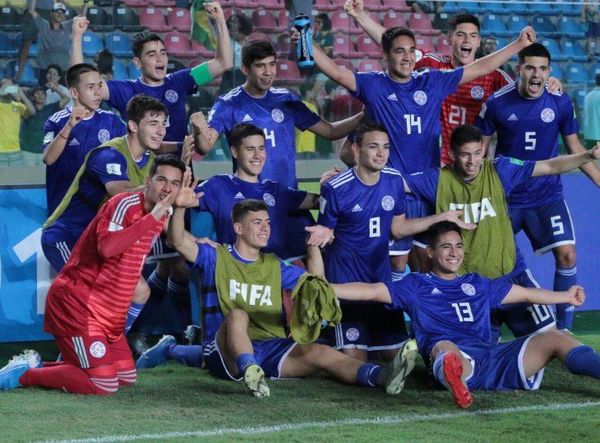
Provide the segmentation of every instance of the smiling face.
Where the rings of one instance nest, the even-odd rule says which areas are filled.
[[[455,170],[464,181],[472,181],[479,174],[485,155],[485,149],[484,149],[481,141],[473,141],[462,144],[456,151],[450,150],[449,152]]]
[[[100,107],[102,100],[102,85],[103,81],[99,73],[95,71],[91,71],[80,74],[77,86],[70,88],[70,92],[75,104],[83,106],[92,112],[96,110]]]
[[[268,212],[263,210],[257,211],[250,211],[244,215],[241,221],[234,223],[234,231],[238,237],[238,241],[251,248],[258,250],[267,246],[269,239],[271,230],[270,225],[270,218]]]
[[[522,96],[528,98],[535,98],[540,96],[543,92],[551,71],[548,58],[536,56],[531,56],[523,58],[523,63],[516,66],[520,77],[519,84],[519,91]]]
[[[392,43],[390,51],[386,55],[388,66],[388,73],[391,78],[396,81],[403,82],[409,81],[416,62],[416,49],[414,39],[408,36],[402,35],[395,38]]]
[[[162,83],[167,74],[168,56],[164,44],[158,40],[153,40],[144,43],[140,57],[134,57],[133,61],[137,67],[141,70],[143,80],[147,83],[151,84],[158,83]]]
[[[265,94],[272,86],[277,74],[277,68],[276,59],[273,55],[253,62],[249,67],[243,65],[241,67],[242,73],[247,77],[246,82],[247,90],[252,93],[261,94]]]
[[[264,136],[258,135],[253,135],[247,137],[242,140],[239,147],[232,146],[232,155],[236,160],[238,175],[245,180],[253,178],[257,178],[262,171],[266,158],[265,140]]]
[[[140,146],[154,151],[158,150],[166,134],[166,115],[162,112],[155,112],[149,111],[145,113],[143,118],[137,124],[132,120],[128,121],[129,128],[135,135]]]
[[[360,146],[353,144],[354,153],[357,160],[358,167],[372,173],[373,172],[381,171],[388,162],[390,145],[388,134],[380,131],[372,131],[364,133]]]
[[[168,165],[162,165],[158,166],[154,175],[146,179],[145,188],[145,199],[149,201],[152,207],[171,193],[178,193],[181,188],[183,175],[180,169],[176,167]]]
[[[451,231],[443,233],[439,236],[434,247],[427,246],[427,255],[432,261],[432,269],[435,274],[443,278],[445,277],[454,278],[461,266],[464,258],[464,251],[462,237],[457,231]]]
[[[452,48],[452,64],[456,67],[466,65],[472,63],[475,59],[475,54],[481,43],[479,31],[476,25],[472,23],[462,23],[457,25],[455,30],[450,32],[450,40]]]

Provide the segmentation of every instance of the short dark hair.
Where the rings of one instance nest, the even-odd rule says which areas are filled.
[[[523,49],[518,53],[518,63],[521,65],[526,57],[544,57],[548,59],[548,63],[552,62],[551,61],[551,57],[550,53],[546,47],[540,43],[535,42]]]
[[[245,199],[235,203],[232,209],[232,219],[233,223],[240,223],[248,212],[268,211],[265,201],[254,199]]]
[[[142,55],[144,45],[149,42],[158,41],[164,44],[163,41],[159,35],[155,33],[146,32],[142,32],[135,35],[132,43],[132,50],[134,57],[140,58]]]
[[[174,154],[161,154],[156,157],[152,166],[150,172],[149,176],[152,177],[156,174],[158,167],[165,165],[174,167],[180,170],[184,174],[186,170],[186,166],[184,162]]]
[[[113,74],[113,66],[114,56],[109,50],[105,48],[97,54],[97,65],[98,69],[101,74]]]
[[[467,124],[456,127],[452,132],[450,142],[451,147],[452,151],[456,153],[464,144],[471,142],[482,142],[483,140],[481,132],[478,128],[472,125]]]
[[[46,93],[46,89],[40,86],[35,86],[30,89],[29,94],[32,98],[34,94],[39,91],[43,92],[44,94]]]
[[[449,24],[449,29],[455,31],[458,25],[465,23],[469,23],[475,25],[479,32],[480,28],[480,23],[479,19],[475,16],[471,14],[458,14],[450,19]]]
[[[226,22],[229,30],[231,22],[234,18],[238,20],[238,32],[246,36],[251,35],[253,28],[253,24],[250,18],[245,15],[246,14],[240,13],[235,13],[228,18]]]
[[[430,226],[428,230],[425,232],[426,244],[434,250],[440,237],[444,234],[448,232],[456,232],[462,237],[462,230],[456,223],[448,221],[441,221]]]
[[[238,148],[242,145],[243,140],[251,136],[260,136],[264,138],[264,131],[254,125],[247,123],[241,123],[233,126],[230,136],[230,146]]]
[[[322,25],[321,27],[322,31],[330,31],[332,27],[331,19],[330,18],[327,13],[320,13],[315,16],[315,20],[318,19],[322,21]]]
[[[127,121],[134,121],[137,125],[141,121],[148,112],[157,114],[162,113],[167,117],[168,115],[168,110],[164,103],[152,97],[145,94],[137,94],[128,101],[126,111]]]
[[[268,41],[261,40],[257,40],[244,44],[241,52],[242,64],[248,68],[252,65],[253,62],[257,60],[261,60],[270,56],[277,57],[275,49],[272,43]]]
[[[66,76],[66,83],[68,88],[74,87],[78,87],[81,75],[90,72],[99,72],[97,68],[94,65],[86,63],[81,63],[71,66],[68,70]]]
[[[388,54],[392,47],[393,42],[397,37],[404,36],[410,37],[415,42],[415,37],[414,33],[410,29],[403,27],[393,27],[386,30],[383,34],[381,38],[381,46],[384,52],[384,53]]]
[[[361,145],[365,135],[370,132],[382,132],[389,135],[387,129],[381,124],[375,122],[369,121],[363,121],[355,131],[355,141],[357,145]]]

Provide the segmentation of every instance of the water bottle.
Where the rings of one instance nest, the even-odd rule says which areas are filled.
[[[309,17],[303,14],[297,15],[294,20],[294,26],[300,33],[300,38],[297,43],[297,57],[299,68],[308,68],[313,67],[315,63],[312,48],[312,41],[310,27],[310,21]]]

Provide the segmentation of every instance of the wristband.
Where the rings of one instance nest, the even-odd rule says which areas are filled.
[[[65,140],[68,140],[68,137],[65,137],[62,133],[62,131],[59,131],[58,135]]]

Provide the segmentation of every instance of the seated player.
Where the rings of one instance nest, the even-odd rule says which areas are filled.
[[[219,246],[215,249],[209,245],[197,243],[185,235],[183,216],[186,207],[194,206],[198,197],[191,186],[182,188],[183,193],[178,200],[169,228],[169,240],[188,262],[203,272],[203,287],[213,288],[204,298],[214,313],[205,323],[204,359],[211,375],[229,380],[242,381],[258,397],[268,396],[270,392],[264,377],[303,377],[320,370],[326,371],[341,381],[368,386],[385,386],[387,393],[396,394],[403,388],[405,378],[414,366],[417,345],[412,341],[407,341],[393,362],[385,368],[354,359],[328,346],[314,343],[299,344],[287,335],[285,329],[282,290],[294,289],[305,273],[303,269],[285,263],[272,254],[261,253],[261,249],[268,244],[270,233],[270,221],[266,203],[258,200],[243,200],[233,205],[232,216],[236,239],[235,244]],[[317,247],[309,247],[309,268],[322,273],[322,261]],[[199,348],[170,345],[155,350],[164,355],[187,350],[197,353]],[[333,295],[325,282],[324,289],[318,296],[325,298]]]
[[[74,248],[69,260],[50,287],[45,306],[45,330],[54,335],[63,360],[42,366],[40,356],[34,351],[27,351],[13,358],[0,372],[0,389],[6,390],[21,387],[39,386],[71,393],[105,395],[115,393],[119,387],[133,384],[136,380],[136,370],[132,356],[123,334],[127,313],[136,286],[140,278],[143,262],[155,238],[163,229],[171,211],[171,207],[181,187],[185,164],[171,154],[157,157],[142,192],[121,193],[113,197],[103,206],[84,232]]]
[[[554,329],[499,344],[495,342],[490,323],[490,310],[502,304],[521,303],[552,304],[558,301],[581,305],[585,299],[583,287],[573,286],[567,291],[556,292],[514,285],[504,279],[491,280],[474,273],[459,275],[464,253],[460,227],[450,222],[440,222],[429,228],[427,252],[432,261],[432,273],[413,273],[398,282],[372,284],[356,283],[333,285],[337,297],[346,300],[358,300],[385,303],[389,309],[402,309],[409,313],[420,352],[426,360],[432,362],[433,375],[437,381],[451,392],[457,405],[462,408],[468,408],[473,401],[470,390],[538,389],[542,380],[544,368],[551,359],[559,358],[571,372],[600,379],[600,356],[591,348],[580,343],[570,333]]]

